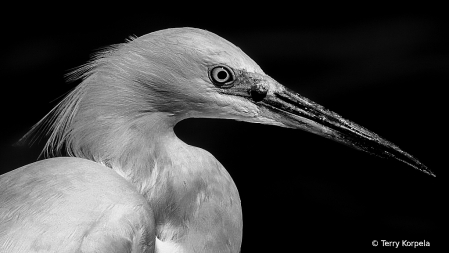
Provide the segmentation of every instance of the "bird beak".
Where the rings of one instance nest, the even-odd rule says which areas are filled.
[[[278,125],[291,128],[300,129],[328,138],[380,157],[387,158],[394,158],[407,164],[430,175],[435,176],[426,166],[409,154],[403,151],[395,145],[372,132],[350,121],[343,118],[337,114],[283,86],[268,76],[250,73],[246,73],[245,77],[240,74],[240,80],[239,87],[246,90],[245,96],[258,106],[260,110],[259,116],[272,120]]]

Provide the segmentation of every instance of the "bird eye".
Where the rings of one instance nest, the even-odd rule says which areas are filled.
[[[209,72],[209,77],[212,82],[219,87],[224,87],[228,86],[233,83],[235,79],[233,71],[228,67],[226,66],[214,66]]]

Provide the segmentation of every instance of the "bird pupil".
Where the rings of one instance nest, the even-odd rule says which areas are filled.
[[[224,70],[222,70],[217,73],[217,77],[221,80],[222,80],[226,79],[228,75],[226,71]]]

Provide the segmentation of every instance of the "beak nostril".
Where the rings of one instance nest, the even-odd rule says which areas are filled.
[[[268,90],[269,89],[265,86],[261,84],[256,84],[252,86],[251,87],[250,94],[252,98],[255,102],[258,102],[262,100],[266,97]]]

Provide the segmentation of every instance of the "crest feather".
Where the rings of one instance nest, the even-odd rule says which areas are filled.
[[[78,111],[80,102],[86,89],[84,84],[82,83],[93,74],[97,68],[104,64],[104,59],[110,54],[119,48],[120,44],[106,47],[101,49],[92,56],[92,60],[78,67],[73,69],[64,76],[68,83],[82,81],[74,88],[49,112],[26,133],[18,142],[19,143],[29,142],[32,145],[36,141],[40,139],[44,136],[49,136],[49,137],[40,155],[40,156],[49,157],[60,155],[64,149],[69,156],[76,156],[69,145],[65,145],[70,135],[70,127],[76,114]]]

